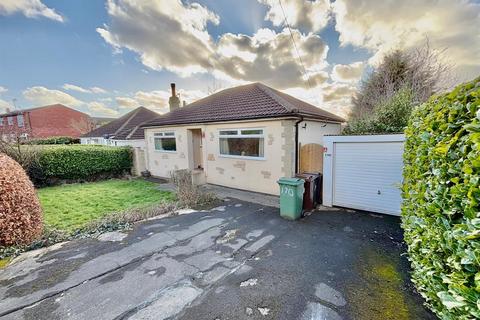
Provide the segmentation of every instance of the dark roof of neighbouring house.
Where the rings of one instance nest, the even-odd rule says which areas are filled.
[[[144,130],[139,128],[141,124],[159,116],[160,115],[144,107],[139,107],[134,110],[117,119],[114,120],[82,136],[83,137],[103,137],[107,136],[113,139],[120,140],[129,140],[144,139]]]
[[[104,125],[108,123],[117,119],[118,118],[106,117],[92,117],[91,116],[92,120],[96,126]]]
[[[25,113],[26,112],[36,111],[39,110],[52,107],[58,107],[67,108],[78,112],[83,113],[83,112],[76,110],[62,104],[51,104],[53,105],[48,105],[37,107],[21,109],[14,110],[6,113],[0,114],[0,117],[13,116]]]
[[[346,121],[343,118],[279,91],[260,83],[253,83],[246,85],[226,89],[196,101],[184,107],[165,114],[153,120],[147,122],[141,127],[151,127],[176,124],[184,124],[242,120],[283,117],[288,116],[303,116],[316,119],[341,123]]]

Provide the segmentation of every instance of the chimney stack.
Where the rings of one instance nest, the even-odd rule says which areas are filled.
[[[171,91],[172,95],[169,99],[169,103],[170,111],[171,112],[180,108],[180,100],[176,94],[175,83],[171,83]]]

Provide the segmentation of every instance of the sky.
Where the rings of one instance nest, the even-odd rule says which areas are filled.
[[[160,113],[167,113],[171,82],[175,82],[181,99],[189,103],[221,89],[252,82],[261,82],[341,116],[348,114],[352,97],[360,83],[387,53],[395,49],[411,49],[424,45],[427,38],[431,48],[444,52],[444,58],[452,65],[454,82],[463,82],[480,75],[480,1],[407,0],[403,1],[367,0],[120,0],[0,0],[0,112],[6,108],[21,109],[56,103],[61,103],[94,116],[117,117],[141,105]]]

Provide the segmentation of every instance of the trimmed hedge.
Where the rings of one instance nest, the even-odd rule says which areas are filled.
[[[459,86],[450,93],[433,97],[414,111],[407,127],[404,157],[404,171],[402,221],[410,260],[413,268],[412,279],[432,310],[442,319],[467,319],[480,318],[480,77],[473,81]]]
[[[55,137],[40,139],[35,139],[26,141],[24,144],[31,145],[56,145],[61,144],[59,145],[74,144],[80,144],[80,138],[77,138],[64,136],[62,137]]]
[[[117,147],[84,145],[69,145],[67,146],[48,146],[42,147],[39,156],[38,163],[43,175],[46,179],[53,178],[59,179],[74,180],[83,179],[90,180],[100,175],[118,175],[129,171],[132,166],[132,155],[131,148],[127,147]]]

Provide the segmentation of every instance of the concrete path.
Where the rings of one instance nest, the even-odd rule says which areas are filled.
[[[22,255],[6,268],[0,271],[0,319],[7,319],[193,319],[435,319],[423,308],[421,298],[413,292],[407,273],[408,264],[400,255],[404,250],[398,218],[339,210],[320,211],[294,223],[278,217],[278,209],[232,199],[221,206],[207,211],[191,212],[174,217],[144,222],[128,233],[116,232],[104,234],[100,238],[74,241]]]

